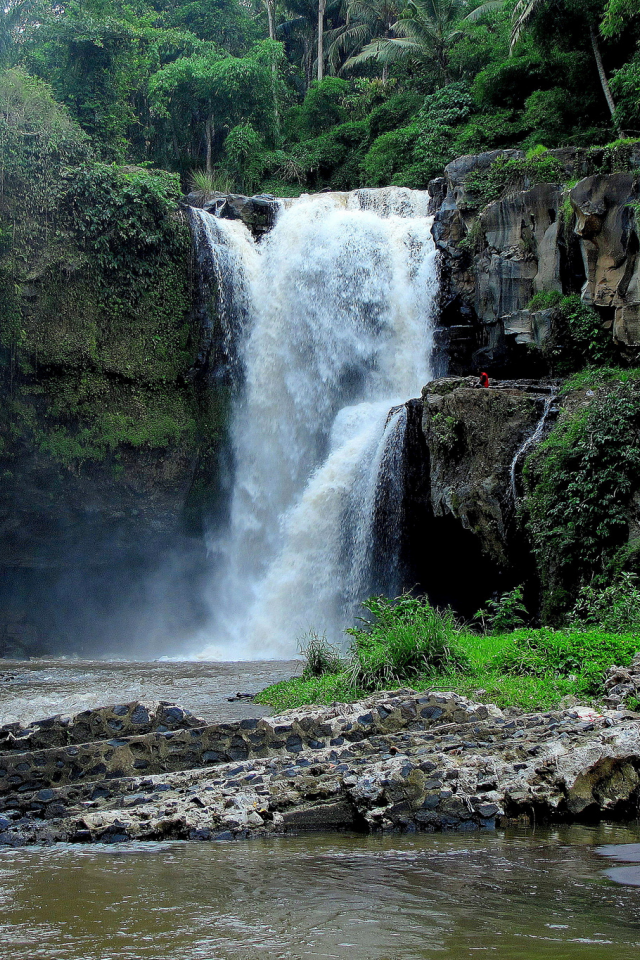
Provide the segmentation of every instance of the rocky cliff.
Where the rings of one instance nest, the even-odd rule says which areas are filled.
[[[55,171],[55,183],[36,184],[36,203],[26,202],[23,180],[6,174],[0,225],[13,239],[0,250],[0,411],[0,656],[50,649],[85,650],[108,647],[112,617],[119,617],[116,632],[129,636],[132,646],[156,630],[148,610],[155,604],[178,630],[181,616],[192,623],[199,603],[190,586],[203,562],[202,531],[198,465],[218,439],[218,425],[209,400],[203,401],[203,372],[196,367],[203,334],[193,308],[193,269],[190,233],[185,215],[178,209],[179,182],[173,175],[134,168],[105,167],[86,157],[84,167]],[[172,578],[159,575],[164,566],[172,567]]]
[[[520,151],[495,152],[460,158],[447,166],[444,177],[429,186],[435,213],[434,237],[442,256],[442,316],[438,342],[451,359],[451,373],[477,373],[479,367],[487,367],[496,375],[523,376],[547,372],[554,367],[553,342],[570,340],[557,307],[561,296],[578,295],[594,312],[594,323],[607,333],[611,359],[635,360],[640,349],[638,236],[636,217],[640,144],[630,143],[617,148],[585,150],[553,150],[528,161]],[[565,353],[570,352],[571,343],[564,343]]]

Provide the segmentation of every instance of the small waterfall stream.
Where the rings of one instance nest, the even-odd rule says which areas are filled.
[[[402,490],[400,469],[406,421],[405,401],[417,395],[429,377],[437,283],[436,259],[426,194],[401,188],[312,196],[283,202],[274,229],[258,244],[240,221],[217,220],[200,209],[191,213],[200,260],[208,262],[219,283],[222,335],[235,342],[224,351],[237,359],[242,386],[233,405],[231,430],[235,468],[229,527],[211,532],[209,548],[219,562],[209,598],[212,614],[210,630],[200,640],[200,655],[242,659],[296,655],[296,638],[311,628],[338,642],[362,599],[383,580],[391,584],[398,563]],[[373,537],[382,499],[385,503],[383,536]],[[375,555],[375,544],[383,545],[384,558]]]
[[[510,482],[513,505],[517,508],[518,504],[517,483],[517,469],[520,462],[526,453],[542,439],[547,420],[551,411],[553,404],[558,396],[554,393],[545,398],[543,412],[534,432],[522,444],[516,452],[512,460],[510,471]]]

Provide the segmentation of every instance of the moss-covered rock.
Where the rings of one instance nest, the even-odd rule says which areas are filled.
[[[189,225],[180,205],[179,177],[162,171],[106,165],[95,160],[86,137],[53,100],[47,86],[19,71],[6,71],[0,75],[0,295],[0,568],[60,569],[79,562],[96,566],[120,563],[124,557],[159,557],[186,536],[200,535],[210,484],[201,496],[190,489],[201,457],[208,464],[222,432],[222,415],[211,417],[212,398],[204,387],[205,368],[196,363],[200,349],[200,322],[192,305],[193,271]]]

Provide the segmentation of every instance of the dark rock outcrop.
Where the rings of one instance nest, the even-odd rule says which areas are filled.
[[[509,530],[515,511],[510,471],[514,458],[524,442],[533,434],[543,415],[547,393],[543,384],[516,385],[505,382],[479,390],[476,378],[460,379],[450,378],[429,383],[423,390],[423,428],[429,451],[430,471],[430,498],[434,518],[451,516],[476,537],[484,555],[505,569],[509,564]]]
[[[261,237],[273,227],[280,204],[279,200],[268,194],[261,194],[249,197],[243,195],[216,193],[212,194],[192,193],[186,197],[187,203],[191,206],[200,208],[222,219],[241,220],[256,238]]]
[[[404,585],[408,588],[418,584],[438,606],[451,605],[460,613],[469,617],[497,590],[502,592],[519,583],[529,582],[533,607],[537,602],[537,578],[530,548],[517,521],[517,499],[521,492],[521,472],[524,454],[534,439],[542,440],[557,416],[557,384],[552,381],[491,381],[490,388],[482,388],[477,377],[447,377],[426,384],[422,396],[422,447],[414,439],[409,456],[413,458],[413,468],[406,481],[413,499],[405,537],[408,562]]]
[[[539,376],[548,369],[541,351],[552,338],[554,315],[550,310],[529,311],[528,304],[536,293],[582,294],[583,301],[599,310],[604,328],[611,331],[612,341],[622,358],[635,359],[640,349],[640,288],[637,259],[639,244],[636,223],[637,174],[631,172],[593,173],[607,166],[606,150],[554,150],[545,155],[557,163],[559,183],[525,183],[525,189],[505,186],[503,196],[483,207],[473,190],[474,176],[488,169],[497,158],[523,159],[519,151],[507,151],[460,158],[447,166],[444,180],[435,180],[430,190],[435,211],[434,239],[442,255],[442,310],[437,342],[450,359],[449,373],[466,375],[486,366],[497,376]],[[624,160],[633,171],[640,146]],[[580,177],[584,178],[570,190],[564,184]]]
[[[170,838],[197,840],[227,839],[323,829],[424,831],[486,829],[505,824],[630,817],[636,809],[640,793],[640,722],[625,711],[596,712],[583,707],[522,716],[506,715],[492,705],[475,704],[455,694],[400,690],[376,694],[356,704],[303,708],[266,720],[197,728],[184,733],[168,732],[71,747],[58,755],[63,766],[37,765],[41,753],[0,754],[0,765],[5,769],[0,809],[0,844],[13,845],[46,842],[108,842]],[[228,747],[200,753],[196,745],[203,737]],[[131,758],[126,768],[116,769],[110,760],[114,756]],[[25,769],[36,764],[36,778]]]

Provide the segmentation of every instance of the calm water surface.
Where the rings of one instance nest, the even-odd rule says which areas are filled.
[[[486,835],[378,837],[316,835],[272,841],[188,844],[176,843],[10,850],[0,853],[0,954],[4,960],[249,960],[256,958],[338,958],[348,960],[463,960],[483,956],[504,960],[633,960],[640,956],[640,887],[614,883],[604,874],[612,861],[597,850],[600,845],[639,843],[640,826],[603,827]]]

